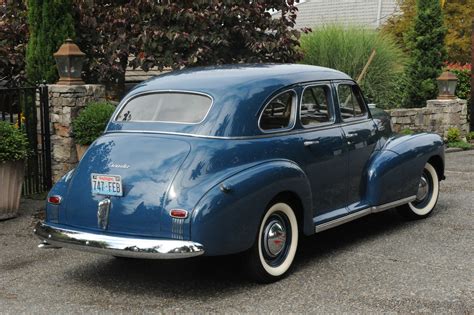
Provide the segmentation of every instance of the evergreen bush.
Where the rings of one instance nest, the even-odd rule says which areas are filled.
[[[448,129],[447,138],[447,142],[449,143],[453,142],[457,142],[461,141],[461,134],[459,129],[455,127],[452,127]]]
[[[446,29],[443,24],[443,15],[439,1],[427,0],[417,0],[417,11],[412,30],[408,36],[408,45],[410,49],[411,59],[407,68],[406,97],[404,103],[405,107],[423,107],[428,99],[434,99],[438,96],[438,91],[436,79],[441,73],[446,58],[446,54],[444,44]]]
[[[29,146],[28,141],[26,135],[22,131],[18,129],[13,125],[9,123],[4,121],[0,121],[0,162],[12,161],[23,160],[28,156],[29,150]]]
[[[53,55],[67,38],[74,38],[75,33],[74,26],[74,21],[72,15],[72,0],[28,0],[28,11],[29,39],[26,54],[26,68],[27,78],[32,82],[40,82],[44,80],[48,83],[53,83],[57,81],[58,77],[55,61]]]
[[[73,121],[72,123],[75,142],[82,145],[89,145],[97,139],[102,134],[105,129],[107,124],[115,109],[115,106],[107,102],[94,102],[88,104]]]
[[[369,67],[365,77],[360,83],[365,95],[371,103],[376,103],[379,108],[392,108],[400,105],[402,91],[399,87],[399,81],[403,79],[401,76],[404,70],[405,57],[401,49],[397,46],[392,38],[374,31],[355,26],[347,27],[340,25],[328,25],[301,36],[301,47],[304,55],[302,63],[327,67],[336,69],[346,73],[356,80],[366,64],[373,49],[377,52]]]

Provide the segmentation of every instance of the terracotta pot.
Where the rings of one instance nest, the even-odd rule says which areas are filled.
[[[78,160],[79,161],[80,161],[85,153],[89,147],[89,145],[84,145],[76,144],[76,149]]]
[[[0,162],[0,220],[16,217],[18,213],[22,188],[22,184],[24,179],[24,161],[9,161],[7,162]]]

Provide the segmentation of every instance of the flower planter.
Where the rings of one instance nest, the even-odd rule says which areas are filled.
[[[89,145],[84,145],[76,144],[76,149],[78,160],[79,161],[80,161],[85,153],[89,147]]]
[[[24,177],[24,161],[9,161],[7,162],[0,162],[0,220],[16,217],[18,214],[23,181]]]

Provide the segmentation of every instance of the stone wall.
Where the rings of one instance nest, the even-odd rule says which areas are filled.
[[[467,119],[467,100],[456,99],[454,100],[431,100],[427,101],[427,106],[423,108],[397,109],[387,111],[390,115],[394,132],[399,132],[407,128],[416,132],[422,131],[433,132],[445,137],[449,128],[454,127],[458,128],[464,136],[469,130],[469,125]]]
[[[66,172],[75,167],[78,160],[74,141],[72,134],[71,122],[77,116],[79,111],[88,103],[94,101],[101,101],[105,100],[105,87],[101,85],[79,85],[75,86],[53,85],[48,85],[50,114],[51,130],[52,168],[53,182],[57,182]]]

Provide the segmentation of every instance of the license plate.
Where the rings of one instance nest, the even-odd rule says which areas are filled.
[[[112,196],[122,196],[123,194],[121,176],[117,175],[93,174],[91,174],[92,195],[93,194]]]

